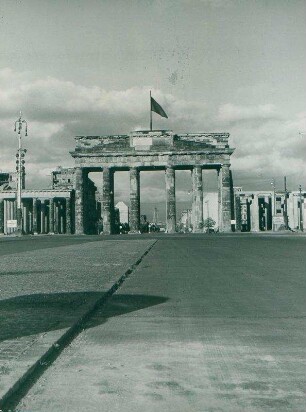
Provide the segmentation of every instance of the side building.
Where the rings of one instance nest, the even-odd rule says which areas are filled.
[[[306,219],[306,191],[293,191],[289,192],[281,191],[245,191],[240,187],[234,187],[234,202],[232,208],[232,231],[244,232],[275,231],[283,230],[304,231]],[[203,204],[203,219],[212,218],[216,223],[214,227],[217,231],[219,227],[218,204],[218,192],[209,192],[205,194]],[[187,209],[182,212],[179,225],[179,230],[183,232],[187,232],[191,231],[192,225],[192,209]]]
[[[304,230],[303,222],[305,222],[306,214],[305,203],[306,191],[293,191],[289,192],[279,191],[243,191],[242,188],[234,188],[234,203],[236,226],[236,231],[250,231],[254,232],[263,231],[275,231],[288,229],[291,230]]]
[[[59,167],[51,173],[51,188],[45,189],[22,189],[22,228],[23,234],[73,234],[75,231],[75,211],[74,168],[67,168]],[[16,189],[11,186],[12,179],[10,173],[0,173],[0,234],[12,234],[16,230],[15,225],[17,214]],[[89,178],[84,189],[84,196],[86,233],[90,234],[97,233],[97,203],[95,199],[96,186]]]

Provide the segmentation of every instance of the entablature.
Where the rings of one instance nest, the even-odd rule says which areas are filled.
[[[231,152],[225,153],[224,152],[217,154],[214,152],[195,152],[191,154],[189,153],[173,153],[169,152],[169,153],[142,154],[142,156],[134,154],[127,155],[117,154],[110,154],[103,156],[85,156],[87,155],[75,157],[75,166],[77,167],[93,169],[111,168],[119,170],[127,170],[134,167],[145,170],[149,170],[164,169],[168,167],[173,167],[177,169],[190,169],[194,166],[200,166],[204,168],[220,168],[223,164],[230,165],[230,156]]]
[[[86,136],[75,136],[76,146],[74,151],[70,152],[73,157],[77,157],[81,155],[90,155],[90,154],[103,156],[109,153],[120,155],[131,153],[131,154],[156,153],[182,153],[187,151],[191,153],[211,150],[226,151],[230,150],[231,154],[235,150],[230,148],[228,142],[230,133],[197,133],[175,134],[169,130],[155,130],[153,131],[134,131],[127,135]]]
[[[41,199],[67,198],[70,198],[72,190],[49,190],[45,189],[47,190],[23,190],[22,193],[22,199],[34,198]],[[7,190],[9,191],[4,191],[0,192],[0,199],[7,199],[7,200],[16,198],[16,190]]]

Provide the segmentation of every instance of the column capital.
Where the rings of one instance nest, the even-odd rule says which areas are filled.
[[[220,168],[221,169],[226,170],[230,169],[231,164],[222,164]]]
[[[129,172],[132,173],[130,172],[135,173],[140,173],[140,168],[136,166],[131,166],[133,167],[129,167]]]
[[[231,164],[223,163],[225,164],[220,164],[217,168],[218,175],[221,174],[219,173],[223,171],[221,170],[228,172],[230,169]]]

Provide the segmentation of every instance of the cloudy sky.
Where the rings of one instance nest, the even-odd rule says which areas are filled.
[[[12,127],[21,109],[29,125],[29,137],[23,141],[28,149],[27,159],[28,187],[48,187],[50,171],[57,165],[73,165],[69,152],[74,146],[73,135],[88,134],[126,133],[137,128],[148,128],[149,116],[149,89],[167,112],[169,119],[154,117],[154,128],[165,128],[180,132],[211,131],[231,133],[231,145],[236,148],[232,161],[235,185],[248,189],[268,189],[274,177],[278,187],[282,188],[285,174],[290,189],[297,189],[300,183],[305,187],[306,170],[305,166],[306,146],[306,129],[306,2],[302,0],[54,0],[8,0],[0,2],[0,170],[14,170],[17,140]],[[162,191],[161,180],[147,174],[143,181],[157,197]],[[185,174],[179,184],[182,197],[189,184]],[[118,188],[123,191],[126,185],[124,176]]]

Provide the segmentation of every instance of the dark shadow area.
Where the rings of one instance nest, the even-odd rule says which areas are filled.
[[[71,293],[37,294],[21,296],[0,301],[0,341],[22,337],[70,327],[99,299],[103,298],[105,292],[75,292]],[[83,327],[90,328],[106,322],[108,318],[121,315],[166,302],[168,298],[159,296],[141,295],[114,295],[108,299],[106,303],[97,309]]]

